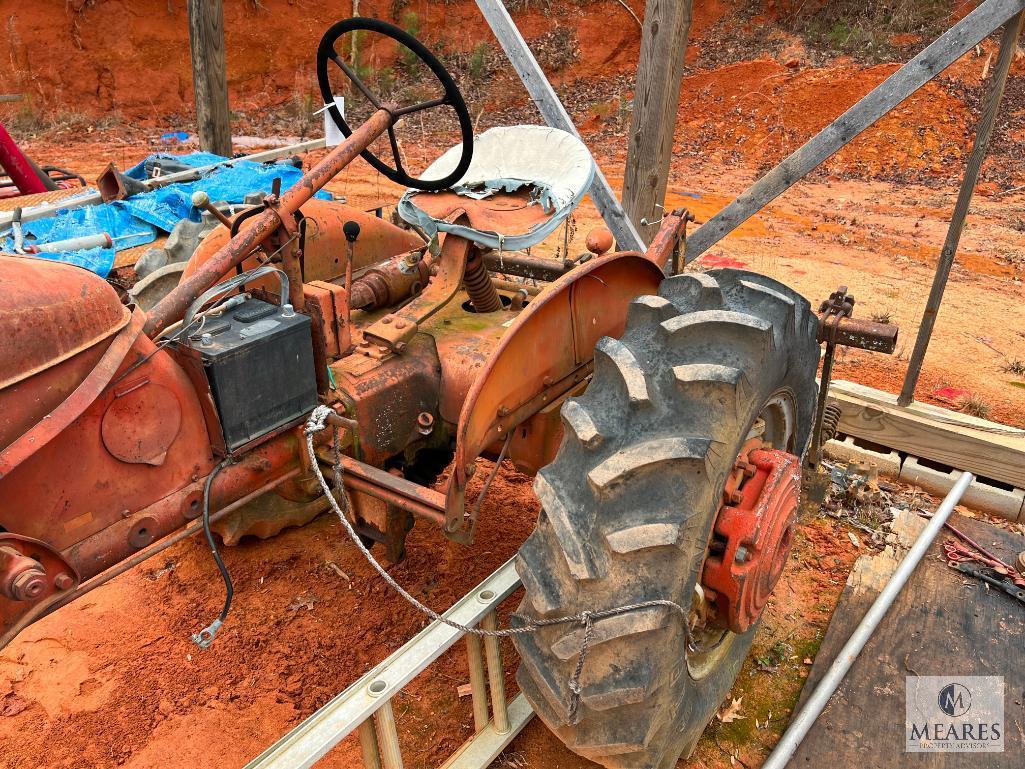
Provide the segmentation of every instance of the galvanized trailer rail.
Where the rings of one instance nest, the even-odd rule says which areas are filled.
[[[481,769],[491,762],[534,715],[522,694],[507,703],[504,687],[504,675],[498,637],[484,637],[482,654],[480,638],[435,620],[406,644],[313,714],[247,765],[245,769],[305,769],[314,765],[349,734],[358,730],[365,769],[401,769],[403,762],[391,700],[401,689],[465,635],[467,646],[475,735],[465,743],[442,765],[443,769]],[[480,623],[484,629],[497,629],[496,607],[521,586],[511,559],[444,613],[445,618],[467,627]],[[489,720],[488,695],[489,688],[492,716]]]

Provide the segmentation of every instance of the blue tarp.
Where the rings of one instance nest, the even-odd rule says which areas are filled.
[[[199,212],[190,204],[193,191],[204,190],[212,201],[242,203],[246,195],[261,191],[270,193],[274,178],[280,178],[283,190],[290,188],[302,175],[302,170],[286,164],[265,164],[238,159],[230,165],[213,169],[196,181],[171,184],[124,200],[75,209],[58,209],[54,216],[25,223],[23,228],[26,244],[34,242],[52,242],[93,234],[108,233],[114,241],[114,247],[37,255],[82,266],[106,278],[114,262],[115,252],[154,241],[158,231],[169,232],[181,219],[190,218],[198,222]],[[226,160],[224,157],[207,153],[192,153],[184,155],[154,155],[125,172],[134,179],[145,179],[144,163],[160,158],[171,159],[197,168]],[[8,229],[0,239],[0,250],[13,250],[13,240]],[[321,192],[316,196],[329,199],[329,194]]]

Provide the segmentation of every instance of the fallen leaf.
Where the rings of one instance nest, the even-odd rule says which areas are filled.
[[[731,723],[734,721],[744,719],[740,714],[742,698],[733,698],[731,704],[718,713],[717,716],[722,723]]]
[[[852,543],[855,547],[860,549],[862,546],[860,539],[852,532],[847,532],[849,538]]]
[[[807,657],[803,659],[804,664],[809,665],[813,664],[813,660],[809,657]]]
[[[16,695],[12,695],[5,698],[0,705],[0,717],[14,717],[30,707],[32,703],[29,701]]]

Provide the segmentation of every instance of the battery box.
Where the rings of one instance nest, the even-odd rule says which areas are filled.
[[[198,358],[206,374],[219,417],[225,446],[230,452],[310,413],[318,404],[311,336],[311,321],[308,316],[256,299],[250,299],[216,317],[208,317],[190,335],[187,342],[191,355]]]

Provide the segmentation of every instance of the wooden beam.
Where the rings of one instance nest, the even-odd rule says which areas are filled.
[[[1025,9],[1025,0],[986,0],[954,26],[791,155],[770,171],[711,219],[688,236],[684,261],[690,262],[731,232],[910,96],[1015,15]]]
[[[1025,646],[1022,642],[1023,605],[977,580],[964,577],[945,564],[942,547],[946,532],[930,548],[790,762],[789,767],[856,767],[860,769],[886,769],[914,765],[936,769],[953,767],[1020,768],[1023,739],[1016,727],[1007,728],[1003,753],[909,755],[905,752],[906,676],[1003,675],[1005,691],[1014,694],[1014,717],[1004,723],[1020,723],[1020,693],[1025,687]],[[899,511],[891,525],[884,551],[862,551],[843,591],[794,712],[804,705],[895,569],[898,561],[927,523],[909,511]],[[1011,564],[1023,544],[1019,534],[955,513],[949,523]]]
[[[188,0],[189,34],[198,130],[201,150],[231,157],[231,138],[225,57],[224,24],[222,0]]]
[[[581,138],[571,118],[500,0],[477,0],[477,4],[500,44],[547,124]],[[596,163],[595,177],[589,192],[591,197],[621,249],[644,251],[646,247],[635,227],[626,214],[610,184]]]
[[[634,91],[633,110],[623,191],[623,202],[626,213],[647,243],[658,230],[658,225],[641,222],[657,222],[661,217],[670,166],[687,42],[692,15],[692,0],[649,0],[646,4],[637,74]]]
[[[926,404],[916,403],[906,407],[898,406],[895,395],[841,380],[831,382],[829,398],[837,402],[842,411],[839,432],[924,459],[940,463],[1018,488],[1025,488],[1025,431]]]
[[[952,215],[945,241],[937,263],[934,278],[898,402],[901,406],[908,406],[914,399],[914,394],[953,263],[955,258],[973,194],[986,155],[1011,65],[1017,51],[1017,43],[1025,23],[1025,12],[1021,12],[1005,25],[998,57],[986,103],[979,121],[973,146]]]

